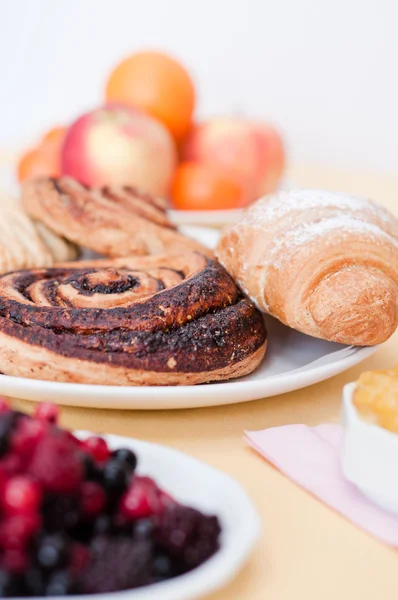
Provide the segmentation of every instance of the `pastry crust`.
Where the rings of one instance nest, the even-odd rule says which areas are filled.
[[[23,186],[22,201],[25,209],[32,218],[43,223],[53,231],[84,248],[88,248],[102,255],[113,257],[154,254],[176,254],[197,251],[212,257],[212,252],[197,242],[180,234],[168,218],[166,210],[167,206],[164,201],[139,192],[131,187],[108,187],[100,189],[90,189],[70,178],[65,177],[58,179],[47,178],[27,181]]]
[[[196,253],[172,257],[141,257],[71,263],[48,269],[19,271],[0,278],[0,370],[5,374],[50,380],[108,385],[187,385],[234,378],[250,373],[260,364],[266,349],[266,331],[262,316],[248,299],[243,297],[233,281],[220,264]]]
[[[35,225],[24,212],[20,205],[11,198],[3,197],[0,213],[0,274],[19,269],[33,268],[51,266],[56,259],[70,260],[76,257],[76,249],[55,234],[51,234],[51,244],[45,243],[49,240],[43,238],[40,232],[36,229]]]
[[[223,232],[216,254],[231,275],[261,310],[274,316],[287,325],[312,336],[346,344],[361,345],[373,345],[383,342],[391,336],[398,324],[398,220],[385,209],[369,200],[326,191],[312,190],[291,190],[264,197],[249,208],[241,221]]]

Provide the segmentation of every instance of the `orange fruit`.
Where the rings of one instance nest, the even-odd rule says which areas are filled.
[[[211,166],[193,162],[186,162],[180,164],[176,171],[172,187],[172,203],[175,208],[183,210],[217,210],[238,208],[246,203],[246,192],[242,182],[230,173]]]
[[[106,86],[106,100],[110,103],[123,103],[132,107],[141,109],[160,121],[166,126],[177,141],[182,139],[189,132],[195,101],[195,91],[193,82],[187,70],[176,60],[160,52],[148,51],[132,55],[123,60],[111,73]]]
[[[18,180],[22,181],[27,178],[45,176],[56,177],[60,176],[60,154],[62,145],[67,129],[64,127],[57,127],[48,131],[42,138],[38,146],[27,151],[20,158],[17,169]]]
[[[61,127],[56,127],[50,130],[42,137],[41,144],[47,147],[55,147],[59,149],[61,148],[64,138],[66,134],[67,128],[59,126]]]
[[[44,148],[38,147],[29,150],[24,154],[21,157],[18,164],[17,171],[18,180],[21,181],[30,178],[43,176],[56,177],[60,176],[60,165],[59,154],[49,152]]]

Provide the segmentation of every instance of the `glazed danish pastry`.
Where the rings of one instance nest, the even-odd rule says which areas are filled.
[[[35,220],[43,223],[51,230],[84,248],[88,248],[102,255],[113,257],[155,254],[175,254],[196,251],[211,256],[211,252],[199,243],[182,235],[170,221],[166,211],[167,205],[163,200],[141,193],[130,187],[107,187],[100,189],[89,189],[71,178],[65,177],[59,179],[45,178],[27,181],[23,186],[22,203],[27,213]]]
[[[260,363],[266,350],[266,333],[263,318],[249,299],[244,298],[231,278],[220,264],[202,255],[192,253],[175,257],[138,257],[65,264],[54,268],[16,272],[0,277],[0,370],[5,374],[40,379],[108,385],[163,385],[195,384],[238,377],[252,372]]]

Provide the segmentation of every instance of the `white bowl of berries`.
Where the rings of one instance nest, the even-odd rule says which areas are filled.
[[[39,405],[33,418],[12,410],[0,402],[0,597],[56,597],[64,595],[139,600],[186,600],[201,597],[214,591],[232,579],[247,558],[260,532],[260,522],[256,511],[241,486],[228,476],[187,455],[166,447],[117,436],[100,437],[88,432],[69,432],[57,426],[58,408],[48,404]]]

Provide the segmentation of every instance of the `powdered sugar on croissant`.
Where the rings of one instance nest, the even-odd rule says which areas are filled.
[[[218,258],[243,289],[255,302],[259,308],[292,327],[313,336],[348,344],[371,345],[385,341],[395,330],[398,323],[398,220],[384,208],[366,199],[321,190],[288,190],[262,198],[248,209],[241,222],[224,231],[217,250]]]

